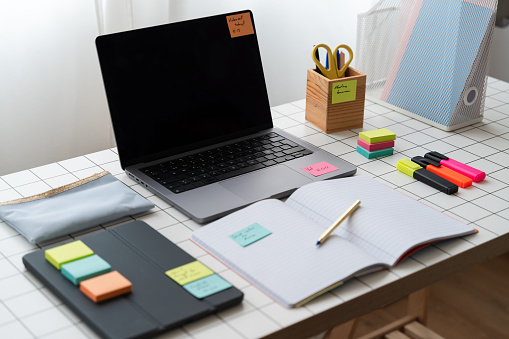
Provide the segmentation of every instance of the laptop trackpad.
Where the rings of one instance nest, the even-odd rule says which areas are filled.
[[[247,174],[239,177],[228,180],[220,184],[235,194],[250,201],[254,201],[271,197],[277,194],[297,188],[313,181],[285,166],[274,166]]]

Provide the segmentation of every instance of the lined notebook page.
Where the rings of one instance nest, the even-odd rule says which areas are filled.
[[[192,234],[191,239],[206,250],[286,307],[292,307],[300,301],[334,284],[352,276],[357,270],[377,264],[377,260],[348,241],[340,237],[333,237],[322,246],[317,246],[316,241],[324,231],[322,227],[280,201],[271,199],[256,203],[197,230]],[[255,223],[260,225],[273,233],[243,248],[229,236]]]
[[[286,204],[300,213],[313,220],[322,227],[326,228],[333,222],[350,206],[358,199],[362,201],[360,205],[334,232],[329,238],[340,238],[345,239],[355,244],[388,265],[393,266],[402,255],[415,246],[437,240],[472,233],[474,229],[423,204],[369,177],[360,175],[352,177],[318,182],[304,186],[296,191],[287,199]]]

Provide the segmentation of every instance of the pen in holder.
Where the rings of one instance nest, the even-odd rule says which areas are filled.
[[[366,84],[366,75],[351,67],[348,67],[343,78],[329,79],[323,75],[318,73],[315,69],[308,69],[307,74],[306,105],[306,111],[305,116],[306,120],[318,127],[326,133],[330,133],[343,130],[358,128],[363,127]]]

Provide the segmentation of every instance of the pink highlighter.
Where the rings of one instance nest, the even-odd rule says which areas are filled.
[[[429,152],[425,154],[425,158],[433,160],[440,163],[442,165],[453,170],[470,178],[475,182],[479,182],[483,180],[486,176],[485,172],[476,169],[465,164],[459,162],[453,159],[449,158],[444,155],[434,151],[433,152]]]

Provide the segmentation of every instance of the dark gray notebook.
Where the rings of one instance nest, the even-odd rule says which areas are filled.
[[[199,300],[165,274],[166,271],[197,260],[143,222],[136,221],[111,229],[89,235],[80,239],[97,254],[109,263],[113,270],[118,271],[133,283],[131,293],[96,304],[86,296],[45,259],[43,249],[23,256],[23,261],[28,270],[33,274],[103,338],[134,338],[154,336],[160,332],[176,327],[215,312],[240,303],[244,294],[236,288],[232,287]]]

